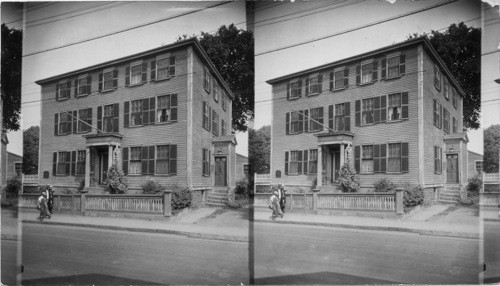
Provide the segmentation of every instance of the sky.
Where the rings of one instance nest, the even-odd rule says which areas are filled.
[[[220,26],[234,24],[239,28],[246,29],[245,3],[241,1],[229,3],[224,1],[162,2],[36,2],[26,3],[25,9],[10,9],[9,5],[2,5],[2,23],[11,23],[9,27],[22,28],[24,32],[22,92],[22,130],[34,125],[39,125],[40,117],[40,87],[33,82],[38,80],[151,49],[175,42],[179,35],[199,35],[203,32],[214,33]],[[237,134],[238,143],[236,152],[246,156],[248,151],[246,134]],[[22,143],[13,142],[21,131],[9,134],[9,139],[13,144],[8,145],[9,151],[21,154]],[[12,22],[23,18],[21,21]],[[193,12],[187,15],[182,14]]]
[[[258,2],[256,7],[255,26],[255,89],[256,95],[255,128],[270,124],[271,116],[271,86],[265,81],[284,75],[332,62],[406,40],[409,35],[429,33],[433,30],[443,32],[453,23],[465,22],[466,26],[482,27],[481,1],[460,0],[412,1],[330,1],[265,2]],[[469,132],[468,149],[483,154],[482,130]],[[498,53],[493,53],[490,57],[497,57],[494,63],[498,73]],[[495,50],[498,45],[498,41],[485,49]],[[495,15],[493,8],[487,12]],[[493,90],[491,96],[495,96]]]

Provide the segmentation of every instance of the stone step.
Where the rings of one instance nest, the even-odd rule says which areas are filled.
[[[226,194],[222,194],[214,193],[210,193],[212,194],[208,194],[207,197],[208,198],[226,198],[229,196]]]
[[[211,207],[224,207],[227,205],[224,203],[220,203],[208,202],[207,201],[206,206]]]
[[[459,202],[456,200],[445,200],[441,199],[440,198],[439,203],[444,204],[456,204]]]
[[[213,189],[211,193],[226,194],[229,192],[225,189]]]
[[[218,203],[224,203],[229,201],[229,199],[227,198],[221,198],[207,197],[207,198],[206,202],[209,203],[213,203],[211,202]]]
[[[458,201],[460,198],[460,196],[444,195],[442,195],[438,198],[441,200],[453,200]]]

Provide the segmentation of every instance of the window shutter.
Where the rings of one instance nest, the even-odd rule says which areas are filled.
[[[437,152],[438,154],[437,149],[437,148],[438,147],[434,146],[434,172],[437,173],[438,173],[438,165]]]
[[[149,146],[149,152],[148,150],[149,155],[148,166],[148,174],[153,175],[154,175],[155,171],[155,146]]]
[[[318,93],[322,93],[322,88],[323,76],[321,73],[318,77]]]
[[[56,83],[56,93],[55,91],[56,102],[59,98],[59,83]]]
[[[360,100],[356,100],[355,103],[355,126],[360,126],[361,112],[361,102]]]
[[[149,124],[154,124],[155,122],[156,100],[155,102],[156,97],[153,97],[149,98],[150,105],[149,106]]]
[[[127,147],[123,147],[125,148],[122,148],[122,166],[123,172],[126,174],[128,174],[128,154],[129,148]]]
[[[119,105],[120,104],[117,103],[113,104],[113,132],[119,133]]]
[[[309,110],[305,109],[307,110],[304,110],[304,123],[303,121],[304,125],[303,125],[304,127],[304,132],[308,132],[309,130]]]
[[[287,136],[290,132],[290,125],[289,127],[290,121],[290,113],[286,113],[286,126],[285,128]]]
[[[74,96],[76,97],[78,94],[78,79],[77,77],[74,81]]]
[[[323,130],[324,129],[323,124],[324,122],[323,118],[324,114],[323,107],[320,107],[319,110],[319,120],[318,120],[321,125],[320,128],[320,130]]]
[[[116,89],[118,85],[117,82],[118,84],[118,69],[115,69],[113,72],[113,88],[115,88]]]
[[[299,128],[298,133],[302,133],[304,129],[303,124],[304,126],[304,116],[303,112],[305,111],[301,110],[299,112]]]
[[[77,111],[75,111],[77,110],[73,111],[73,116],[71,118],[73,124],[72,129],[72,133],[76,134],[78,132],[77,125],[78,127],[78,122]]]
[[[142,83],[146,83],[147,81],[147,63],[145,60],[142,64],[142,71],[141,78],[142,76],[141,81]]]
[[[298,154],[298,163],[297,161],[298,170],[297,174],[302,174],[302,169],[303,159],[302,155],[303,153],[301,150],[297,152]]]
[[[92,76],[89,74],[87,77],[87,83],[86,90],[86,94],[91,94],[91,88]]]
[[[399,70],[400,74],[405,74],[405,54],[401,54],[400,57],[400,63]]]
[[[297,94],[298,92],[298,97],[301,97],[302,95],[302,81],[300,78],[298,81],[298,90]]]
[[[102,91],[103,87],[103,74],[101,71],[99,74],[98,89],[99,92]]]
[[[387,145],[385,144],[381,144],[380,147],[380,172],[386,172],[387,168],[386,166],[387,164]]]
[[[129,101],[125,101],[124,104],[124,128],[129,127],[129,121],[130,107],[130,103]]]
[[[130,86],[130,66],[127,66],[125,69],[125,85],[126,87]]]
[[[170,145],[169,148],[169,174],[173,174],[173,175],[177,174],[177,145]]]
[[[355,146],[354,149],[354,157],[355,159],[354,166],[357,174],[358,173],[360,172],[360,146]]]
[[[149,150],[148,146],[142,146],[141,149],[141,159],[142,175],[148,174],[148,150]]]
[[[149,123],[149,100],[150,99],[146,98],[142,100],[142,121],[143,125],[148,125]]]
[[[71,152],[67,151],[66,154],[66,162],[65,166],[66,164],[65,168],[66,167],[65,173],[66,175],[70,175],[71,163]]]
[[[401,154],[401,160],[402,164],[401,169],[402,172],[409,172],[409,143],[402,143]]]
[[[378,78],[378,61],[373,61],[372,65],[373,65],[372,77],[372,81],[376,81]]]
[[[169,73],[169,77],[174,77],[175,75],[175,56],[171,56],[169,59],[169,65],[170,63],[168,72]]]
[[[376,173],[380,172],[380,145],[373,145],[373,154],[374,168],[374,172]]]
[[[155,81],[156,77],[156,60],[152,60],[151,63],[150,80],[151,81]]]
[[[85,130],[87,131],[91,131],[92,129],[92,108],[88,108],[87,110],[87,114],[88,116],[86,122],[89,124],[87,125],[83,125],[85,126]]]
[[[97,111],[97,123],[98,133],[102,133],[102,106],[98,106]]]
[[[178,113],[177,107],[178,103],[177,98],[177,94],[171,94],[170,96],[171,114],[171,121],[177,121],[177,111]]]
[[[71,154],[71,175],[75,176],[76,172],[76,151],[72,151]]]
[[[333,91],[334,87],[334,73],[332,72],[331,71],[330,75],[329,90],[332,91]]]
[[[356,85],[359,85],[361,81],[361,67],[362,66],[358,65],[356,67]]]
[[[346,67],[344,70],[344,88],[347,88],[349,84],[349,69]]]
[[[52,175],[55,176],[57,171],[57,152],[54,152],[53,155],[53,164]]]
[[[407,119],[409,118],[408,111],[408,92],[403,92],[402,95],[402,119]]]
[[[289,153],[287,150],[285,153],[285,175],[288,175],[288,165],[289,157]],[[56,153],[55,154],[56,156]]]
[[[206,157],[206,153],[204,148],[202,148],[202,175],[205,175],[206,173],[206,162],[207,158]]]
[[[380,97],[375,97],[373,98],[374,112],[374,123],[379,123],[380,121]]]
[[[328,126],[329,130],[327,131],[331,132],[333,129],[333,123],[334,119],[333,110],[333,105],[329,105],[328,110]]]
[[[385,79],[386,77],[387,70],[386,65],[386,59],[382,59],[381,62],[381,79]]]
[[[345,131],[350,131],[350,102],[346,102],[345,104],[344,102],[344,125]]]
[[[54,135],[58,135],[58,124],[59,114],[57,113],[55,114],[54,129]]]
[[[380,96],[380,122],[386,122],[387,120],[387,111],[386,96],[384,95],[382,96]]]
[[[290,98],[290,83],[287,83],[287,100],[291,99]]]
[[[308,96],[309,94],[309,78],[306,78],[305,81],[305,96]]]
[[[304,150],[303,153],[303,174],[308,174],[308,150]]]

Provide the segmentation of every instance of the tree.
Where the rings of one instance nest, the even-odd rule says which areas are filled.
[[[249,162],[252,169],[252,172],[260,174],[268,174],[270,171],[270,155],[271,133],[271,126],[267,125],[257,130],[250,128],[249,131],[249,145],[248,149],[249,155]]]
[[[203,31],[198,38],[201,45],[233,93],[235,97],[232,104],[232,128],[237,131],[247,131],[248,127],[246,123],[254,118],[254,39],[253,32],[239,29],[232,24],[227,27],[225,25],[221,26],[215,34],[210,34]],[[188,38],[187,34],[177,38],[178,41]]]
[[[467,27],[462,21],[460,24],[451,24],[445,32],[431,31],[429,39],[433,47],[437,52],[459,84],[465,92],[463,108],[464,127],[468,129],[477,129],[481,126],[479,120],[481,107],[480,88],[481,32],[480,28]],[[414,34],[408,38],[418,37],[418,35]]]
[[[484,144],[484,149],[483,164],[484,172],[489,173],[499,173],[499,162],[500,140],[500,126],[498,123],[497,125],[493,125],[484,130],[484,136],[483,140]]]
[[[23,131],[23,162],[22,166],[24,174],[38,174],[38,169],[39,147],[39,126],[31,126],[31,127]]]
[[[21,105],[21,79],[22,57],[22,30],[10,29],[4,24],[1,25],[1,40],[2,44],[1,51],[1,84],[3,105],[3,128],[14,131],[19,130],[20,126],[19,122]]]

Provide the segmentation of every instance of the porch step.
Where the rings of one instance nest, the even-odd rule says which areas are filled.
[[[460,200],[460,186],[458,185],[445,185],[445,186],[440,193],[439,198],[439,202],[443,204],[455,204],[459,202]]]
[[[208,206],[219,207],[224,207],[229,201],[227,188],[223,187],[224,188],[214,188],[207,196],[206,203]]]

